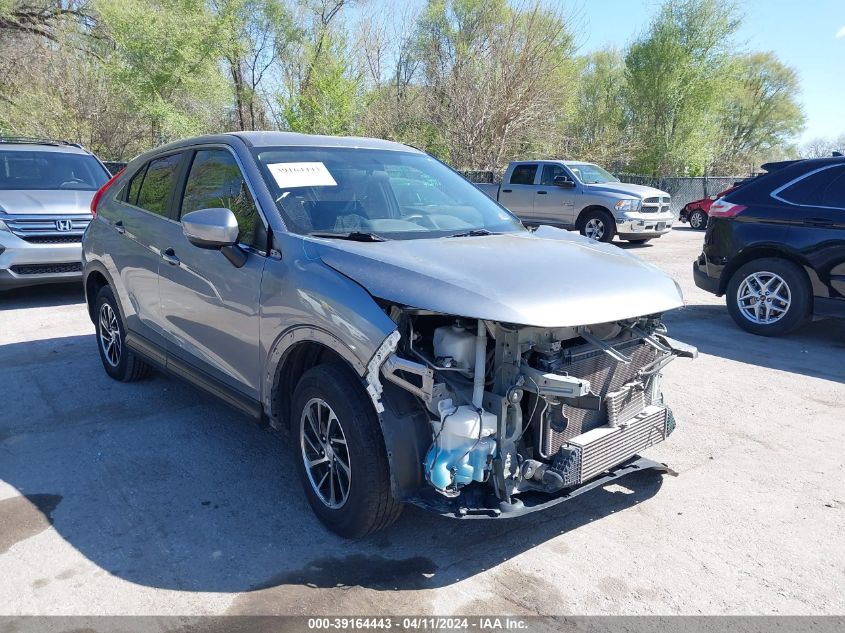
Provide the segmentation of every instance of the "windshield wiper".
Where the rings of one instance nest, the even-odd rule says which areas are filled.
[[[329,238],[340,239],[363,242],[380,242],[387,241],[386,238],[374,233],[357,231],[345,232],[314,231],[309,233],[310,236],[322,238]]]
[[[484,228],[480,228],[478,229],[474,229],[464,232],[453,234],[445,236],[451,238],[460,237],[481,236],[496,235],[501,234],[489,230]]]

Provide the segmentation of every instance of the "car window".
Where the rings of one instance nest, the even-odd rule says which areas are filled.
[[[809,206],[828,206],[845,208],[845,165],[835,165],[810,174],[781,191],[777,194],[779,198],[793,204]]]
[[[147,165],[143,165],[132,178],[127,188],[127,191],[125,199],[128,204],[136,205],[139,191],[145,175]]]
[[[0,190],[72,190],[95,191],[101,187],[110,176],[93,155],[49,151],[5,150],[0,152]]]
[[[534,184],[534,181],[537,170],[537,164],[525,164],[515,166],[511,175],[510,184],[516,184],[529,185]]]
[[[386,239],[422,239],[443,237],[478,229],[494,232],[525,231],[520,222],[511,214],[454,171],[432,157],[418,152],[356,148],[314,146],[267,148],[256,150],[255,155],[267,185],[288,230],[302,234],[349,234],[355,232],[373,233]]]
[[[554,186],[554,179],[559,176],[568,177],[564,169],[558,165],[547,164],[543,166],[543,169],[541,179],[541,185]]]
[[[175,154],[154,160],[149,163],[135,203],[138,207],[161,216],[167,216],[169,212],[169,204],[173,188],[182,158],[182,154]]]
[[[181,210],[182,215],[196,210],[208,208],[223,208],[230,209],[237,219],[240,232],[239,241],[245,244],[262,250],[266,250],[266,232],[256,206],[234,156],[228,150],[197,150],[193,160],[186,183]]]

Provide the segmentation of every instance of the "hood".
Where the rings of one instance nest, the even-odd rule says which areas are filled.
[[[90,203],[96,191],[64,190],[0,190],[0,212],[16,215],[49,215],[90,214]]]
[[[585,184],[585,192],[596,193],[606,193],[620,195],[627,195],[642,198],[661,196],[669,197],[670,194],[655,188],[647,186],[620,182],[621,183],[607,183]]]
[[[680,287],[663,271],[615,246],[595,242],[564,230],[543,226],[532,232],[460,238],[441,238],[364,243],[329,239],[308,238],[308,248],[326,264],[354,280],[374,296],[404,305],[451,315],[542,327],[559,327],[595,324],[667,311],[684,305]]]

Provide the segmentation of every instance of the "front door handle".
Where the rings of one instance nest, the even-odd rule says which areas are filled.
[[[804,218],[804,224],[821,227],[831,226],[834,224],[833,220],[826,218]]]
[[[125,234],[125,228],[122,220],[118,220],[113,225],[118,234]]]
[[[512,189],[502,189],[502,193],[511,193],[512,191]]]
[[[547,191],[543,190],[537,191],[537,194],[540,195],[546,195],[547,193]]]
[[[169,248],[164,251],[161,254],[162,259],[171,265],[176,266],[180,266],[180,261],[178,257],[177,257],[173,248]]]

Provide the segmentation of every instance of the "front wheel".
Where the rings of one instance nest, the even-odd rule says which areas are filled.
[[[740,327],[754,334],[768,336],[776,336],[788,334],[805,324],[810,316],[812,296],[810,286],[805,274],[798,266],[786,260],[774,258],[763,258],[745,264],[733,275],[728,285],[726,295],[727,306],[731,316]]]
[[[398,518],[402,507],[392,496],[390,488],[390,470],[377,416],[359,381],[344,366],[329,364],[315,367],[304,374],[294,393],[294,419],[298,427],[297,460],[298,470],[311,508],[321,521],[335,533],[348,538],[359,538],[388,526]]]
[[[689,222],[692,229],[698,230],[702,230],[706,229],[707,224],[708,220],[708,216],[700,210],[694,210],[689,217]]]
[[[612,218],[609,213],[599,210],[585,212],[579,220],[579,232],[584,236],[597,241],[604,242],[610,242],[613,238],[615,231],[615,225]]]

